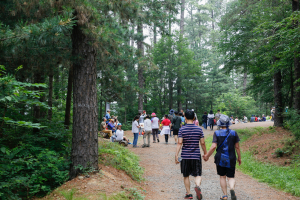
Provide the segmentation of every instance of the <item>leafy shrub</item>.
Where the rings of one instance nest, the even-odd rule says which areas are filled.
[[[29,198],[35,195],[42,195],[48,193],[56,187],[64,182],[68,179],[68,175],[69,163],[56,152],[27,144],[23,144],[11,150],[4,147],[1,148],[0,157],[0,175],[2,179],[0,183],[0,197],[3,199],[10,199]]]
[[[300,137],[300,131],[299,126],[300,128],[300,122],[299,120],[300,116],[297,112],[296,110],[290,109],[289,110],[284,116],[285,117],[284,128],[291,130],[295,136],[299,141]]]
[[[116,168],[116,169],[120,169],[126,172],[133,179],[141,182],[144,169],[143,168],[139,166],[139,157],[124,147],[116,143],[101,141],[99,144],[99,149],[100,163],[102,163],[106,165],[110,165]]]
[[[278,147],[275,151],[275,155],[278,157],[282,157],[284,154],[284,153],[283,149],[279,148]]]

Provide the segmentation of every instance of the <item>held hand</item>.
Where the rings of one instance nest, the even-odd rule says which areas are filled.
[[[206,163],[209,159],[209,158],[206,153],[204,156],[203,154],[203,158]]]
[[[242,163],[241,158],[238,158],[238,162],[240,166]]]

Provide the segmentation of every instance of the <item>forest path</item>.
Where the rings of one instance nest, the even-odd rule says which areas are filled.
[[[176,199],[184,199],[185,191],[182,174],[180,172],[180,165],[175,165],[174,160],[176,146],[173,137],[169,139],[169,145],[165,144],[164,137],[160,136],[160,143],[152,143],[152,135],[151,138],[151,148],[132,148],[130,145],[129,149],[139,155],[141,160],[140,163],[145,169],[144,177],[145,179],[147,194],[145,200]],[[298,198],[277,190],[257,181],[249,176],[237,171],[236,174],[236,193],[239,200],[253,200],[258,199],[271,200],[299,200],[300,198]],[[213,155],[208,162],[202,161],[203,165],[202,182],[201,187],[204,200],[219,200],[222,194],[219,182],[219,176],[217,175]],[[249,127],[261,126],[266,127],[272,126],[273,122],[266,122],[262,123],[250,123],[233,125],[231,129],[239,129]],[[191,183],[191,190],[195,200],[196,198],[195,193],[193,189],[195,186],[193,177],[190,177]],[[142,137],[139,137],[138,144],[140,147],[143,143]],[[209,130],[204,130],[204,134],[208,135],[214,132]],[[126,135],[132,136],[131,131],[126,131]]]

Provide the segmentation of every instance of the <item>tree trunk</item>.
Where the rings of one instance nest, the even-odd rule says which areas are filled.
[[[157,42],[157,28],[155,24],[154,25],[154,32],[153,30],[154,34],[154,46]]]
[[[66,129],[69,129],[70,123],[70,114],[71,108],[72,96],[72,92],[73,76],[73,66],[71,66],[69,70],[68,84],[67,89],[67,97],[66,102],[65,117],[65,121],[64,126],[65,124]]]
[[[184,30],[184,18],[185,4],[185,0],[181,0],[181,11],[180,26],[180,33],[182,36],[183,38]]]
[[[213,9],[211,14],[212,22],[212,29],[213,31],[215,27],[214,24],[214,13]]]
[[[173,82],[171,76],[169,78],[169,110],[171,110],[173,106]]]
[[[35,123],[40,123],[40,119],[45,115],[41,112],[43,112],[40,107],[41,106],[35,105],[34,104],[33,109],[34,118],[33,121]],[[34,73],[34,83],[45,83],[43,75],[42,70],[38,67],[36,71]],[[35,87],[35,90],[42,92],[43,89],[44,91],[44,88],[40,87]],[[39,129],[35,128],[33,130],[34,134],[35,133],[39,132]],[[44,101],[44,97],[42,95],[39,100],[39,101],[43,102]]]
[[[289,100],[289,108],[292,108],[293,107],[294,95],[294,79],[293,75],[294,77],[293,71],[293,67],[291,64],[290,71],[290,86],[291,94]]]
[[[49,75],[49,87],[48,102],[48,107],[49,105],[50,109],[48,109],[48,120],[51,121],[52,119],[52,104],[53,100],[52,102],[53,94],[53,70],[51,67]]]
[[[294,103],[294,107],[300,114],[300,63],[299,52],[295,52],[294,61],[294,67],[295,81],[294,88],[295,86]],[[299,11],[299,0],[292,0],[292,6],[293,12],[298,11]],[[299,21],[295,22],[295,26],[298,26],[299,22],[297,22]]]
[[[247,82],[247,72],[244,72],[243,81],[243,96],[244,96],[248,95],[246,94]]]
[[[82,172],[78,167],[80,166],[84,169],[89,169],[98,170],[98,137],[97,133],[98,129],[97,102],[96,72],[96,51],[92,44],[94,39],[84,34],[82,28],[78,25],[73,28],[71,37],[72,41],[72,57],[77,58],[73,63],[73,122],[72,145],[71,158],[72,162],[71,166],[70,175],[71,179],[75,177]]]
[[[184,17],[185,5],[185,0],[181,0],[181,10],[180,27],[180,32],[181,36],[179,36],[183,38],[184,32],[184,19],[185,21]],[[177,88],[178,108],[179,112],[182,108],[181,96],[182,92],[181,83],[181,78],[179,74],[178,74],[177,83]],[[179,72],[180,74],[180,65],[179,67]]]
[[[143,71],[143,67],[141,63],[139,61],[138,66],[138,82],[139,88],[138,105],[138,110],[141,114],[143,110],[144,90],[144,82]],[[140,59],[144,57],[144,50],[143,39],[142,39],[137,42],[138,55]],[[137,29],[138,34],[139,32],[140,37],[143,37],[143,25],[141,21],[139,21],[138,24]]]
[[[57,70],[55,74],[54,83],[54,95],[56,100],[60,99],[59,98],[59,92],[60,88],[59,83],[60,83],[59,76],[59,62],[57,65]]]
[[[282,75],[280,70],[277,70],[274,74],[273,78],[274,80],[274,94],[275,110],[274,125],[278,127],[282,126],[283,124],[283,118],[282,113],[283,109],[282,96]],[[279,59],[275,58],[275,61]]]

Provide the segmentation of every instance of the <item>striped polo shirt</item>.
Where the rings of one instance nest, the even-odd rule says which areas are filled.
[[[178,136],[179,138],[183,138],[183,143],[181,155],[182,159],[195,159],[200,160],[201,158],[200,150],[199,146],[200,138],[204,138],[204,135],[202,130],[200,127],[193,124],[186,124],[186,126],[183,126],[179,131]]]

